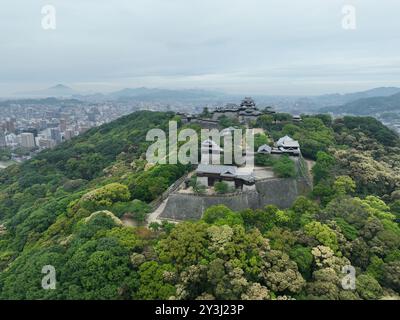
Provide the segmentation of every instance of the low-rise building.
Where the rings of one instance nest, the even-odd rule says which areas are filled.
[[[255,178],[253,172],[244,168],[239,168],[235,166],[219,165],[214,165],[200,164],[196,170],[197,182],[207,187],[212,187],[217,182],[223,182],[227,183],[230,187],[241,190],[245,188],[250,186],[254,186],[255,182]]]
[[[278,149],[283,153],[287,153],[288,154],[297,156],[300,155],[300,147],[299,142],[286,135],[278,140],[277,145]]]
[[[299,115],[294,115],[292,118],[294,122],[301,122],[302,120],[301,116]]]
[[[269,147],[271,146],[265,144],[265,145],[260,146],[258,149],[258,153],[265,154],[271,154],[272,152],[272,147]]]
[[[277,141],[276,146],[277,147],[271,147],[267,145],[264,145],[260,146],[257,152],[260,154],[286,154],[294,156],[299,156],[301,153],[300,146],[299,142],[295,140],[288,136],[284,136]]]

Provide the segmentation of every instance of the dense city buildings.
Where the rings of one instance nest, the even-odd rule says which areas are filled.
[[[46,99],[26,99],[7,101],[0,101],[0,146],[1,156],[18,162],[31,158],[32,155],[42,150],[52,148],[61,143],[87,131],[91,128],[104,124],[137,110],[137,105],[133,104],[124,104],[116,102],[90,103],[73,99],[62,99],[48,98]]]

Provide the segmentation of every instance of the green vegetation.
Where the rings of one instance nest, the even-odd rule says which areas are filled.
[[[272,137],[276,140],[285,135],[288,135],[300,142],[303,155],[308,158],[312,159],[316,159],[317,153],[320,151],[327,151],[335,142],[334,130],[331,126],[332,119],[328,116],[324,115],[324,116],[319,115],[315,116],[302,116],[303,121],[296,123],[292,123],[292,116],[288,114],[281,114],[279,113],[275,115],[276,123],[271,124],[270,122],[260,121],[258,124],[270,133]]]
[[[285,155],[278,158],[278,159],[274,161],[273,168],[274,171],[277,176],[283,178],[291,178],[296,176],[296,171],[294,162],[289,158],[290,157]]]
[[[216,182],[214,185],[214,190],[219,194],[225,194],[233,191],[233,188],[230,188],[228,184],[226,182],[222,181],[220,182]]]
[[[238,120],[236,119],[231,118],[224,115],[218,118],[220,128],[236,127],[240,127],[241,126]]]
[[[222,205],[207,208],[201,221],[178,223],[153,223],[147,228],[142,224],[150,210],[150,203],[191,168],[179,165],[148,165],[143,156],[149,144],[144,141],[147,130],[155,127],[166,128],[172,113],[138,112],[93,130],[54,149],[41,153],[30,161],[0,171],[0,299],[301,299],[380,299],[384,297],[399,298],[400,269],[400,144],[399,139],[378,122],[370,125],[371,120],[363,118],[335,119],[322,115],[302,117],[304,121],[295,124],[288,120],[288,116],[280,115],[271,123],[270,119],[262,119],[273,138],[288,134],[304,145],[304,156],[316,160],[313,170],[314,190],[308,197],[299,197],[290,209],[282,209],[272,206],[235,212]],[[283,176],[295,175],[294,164],[289,158],[264,156],[257,160],[271,165]],[[341,285],[342,267],[353,265],[357,272],[357,290],[344,290]],[[42,267],[50,264],[56,268],[57,290],[42,290]],[[125,226],[119,218],[128,214],[138,222],[138,227]]]
[[[291,160],[289,156],[285,155],[280,156],[276,156],[265,154],[256,154],[255,159],[255,165],[261,166],[272,167],[274,172],[277,177],[284,178],[292,178],[296,176],[296,170],[295,163]]]
[[[206,186],[205,186],[202,184],[198,183],[197,177],[198,176],[194,175],[190,178],[189,185],[189,186],[193,188],[193,191],[197,194],[204,194],[206,191]]]
[[[256,154],[255,157],[255,164],[259,166],[261,166],[272,167],[275,162],[274,160],[275,160],[271,155],[267,154]]]
[[[205,107],[200,115],[201,118],[211,118],[212,116],[212,114],[207,107]]]
[[[264,134],[260,133],[256,133],[254,137],[254,146],[255,151],[257,151],[259,147],[266,144],[269,145],[271,142],[268,137]]]
[[[1,149],[0,147],[0,161],[7,161],[11,160],[12,155],[11,148],[2,147]]]

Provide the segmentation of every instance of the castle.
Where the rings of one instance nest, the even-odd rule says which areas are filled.
[[[235,104],[228,104],[223,107],[219,107],[213,112],[212,119],[217,121],[220,117],[225,116],[232,119],[238,119],[240,123],[248,123],[251,121],[255,121],[259,116],[263,114],[262,112],[258,110],[254,101],[251,97],[245,97],[239,106]]]
[[[249,154],[271,154],[277,157],[284,155],[290,156],[295,165],[297,176],[292,178],[280,178],[275,176],[273,169],[266,167],[243,166],[233,163],[221,161],[224,150],[229,152],[230,145],[220,145],[219,141],[214,141],[209,137],[200,143],[201,160],[196,170],[186,176],[183,180],[176,184],[166,196],[162,198],[163,203],[159,212],[158,219],[171,221],[196,220],[201,218],[205,210],[210,206],[223,204],[235,211],[244,210],[250,208],[255,210],[271,204],[283,208],[290,207],[298,196],[308,194],[311,184],[305,171],[299,142],[288,136],[284,136],[272,145],[263,145]],[[201,115],[192,116],[192,115],[181,114],[183,123],[195,123],[206,129],[223,129],[220,133],[220,138],[233,135],[234,127],[226,127],[221,124],[221,116],[234,120],[246,127],[251,127],[260,115],[276,113],[266,108],[260,112],[252,98],[246,97],[240,105],[228,104],[223,107],[219,107],[210,112],[205,112]],[[223,182],[226,187],[226,192],[216,192],[216,184]],[[194,181],[197,189],[203,191],[197,191],[190,184]],[[300,117],[293,117],[292,121],[301,121]]]
[[[248,124],[253,121],[256,121],[258,117],[264,114],[274,114],[275,112],[269,107],[265,108],[265,110],[261,111],[257,108],[256,104],[251,97],[245,97],[239,105],[233,103],[229,103],[222,107],[218,107],[211,112],[210,116],[206,118],[199,115],[193,115],[181,113],[177,113],[181,116],[184,123],[198,123],[204,127],[211,128],[215,128],[219,126],[219,121],[222,117],[226,117],[233,120],[238,120],[239,123],[244,125]]]

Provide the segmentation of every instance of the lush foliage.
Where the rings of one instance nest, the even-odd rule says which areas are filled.
[[[364,118],[334,119],[322,115],[303,117],[303,122],[293,123],[287,114],[277,114],[274,119],[263,117],[259,124],[269,128],[268,134],[275,139],[286,133],[299,140],[305,157],[316,160],[313,168],[314,190],[308,197],[299,197],[290,208],[284,209],[272,206],[235,212],[222,205],[207,208],[201,221],[144,225],[147,214],[151,211],[150,204],[190,168],[177,165],[149,166],[142,156],[149,144],[144,141],[147,130],[153,127],[165,128],[173,113],[140,112],[95,129],[53,150],[44,152],[34,159],[18,166],[12,166],[0,172],[0,299],[324,299],[365,299],[398,298],[400,291],[400,212],[399,139],[381,125]],[[273,166],[284,178],[295,175],[293,161],[282,156],[278,162],[266,157],[259,161]],[[42,290],[42,268],[47,265],[55,266],[57,278],[57,290]],[[349,265],[356,267],[356,290],[345,290],[341,285],[343,267]],[[134,218],[136,226],[128,226],[123,219],[127,215]],[[259,136],[259,143],[269,142],[263,136]],[[197,188],[191,179],[191,187]]]

